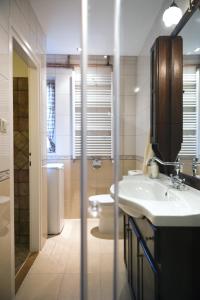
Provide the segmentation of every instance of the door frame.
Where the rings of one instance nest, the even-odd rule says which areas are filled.
[[[13,27],[11,28],[10,45],[10,60],[12,65],[13,59],[13,50],[20,54],[28,66],[28,77],[29,87],[28,91],[29,97],[29,152],[31,152],[31,165],[29,169],[30,174],[29,185],[30,189],[29,193],[30,227],[30,252],[36,252],[41,250],[43,244],[42,239],[42,223],[41,219],[42,197],[41,189],[42,171],[42,137],[40,127],[41,129],[41,92],[40,94],[41,86],[41,66],[39,60],[37,59],[28,43],[19,35]],[[11,174],[11,197],[12,201],[11,209],[12,223],[11,225],[13,238],[11,248],[13,258],[14,256],[14,185],[14,162],[13,155],[14,151],[13,146],[13,83],[12,83],[10,107],[11,107],[10,120],[11,156],[11,164],[10,168]],[[12,82],[13,77],[13,65],[10,66],[10,77]]]

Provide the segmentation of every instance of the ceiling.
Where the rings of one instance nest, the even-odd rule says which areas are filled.
[[[81,11],[81,0],[29,0],[47,36],[47,53],[52,54],[77,54],[77,48],[80,47]],[[124,55],[138,55],[151,28],[161,8],[162,4],[165,0],[123,0],[122,3],[121,18],[121,53]],[[89,0],[89,50],[89,54],[98,55],[109,54],[113,54],[113,32],[114,0]]]

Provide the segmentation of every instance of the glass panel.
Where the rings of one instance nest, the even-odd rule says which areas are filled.
[[[112,90],[113,84],[112,80],[113,64],[113,26],[105,26],[105,24],[113,24],[113,1],[108,1],[105,6],[105,1],[97,1],[89,0],[88,37],[88,75],[89,79],[88,84],[88,93],[87,104],[89,113],[94,113],[94,123],[91,129],[91,122],[88,117],[90,131],[88,133],[94,137],[95,144],[93,153],[88,143],[88,186],[89,207],[88,212],[88,299],[107,300],[113,299],[113,268],[114,234],[113,236],[114,212],[113,200],[110,194],[110,187],[113,182],[112,144]],[[100,11],[105,12],[104,19],[98,12]],[[91,101],[91,91],[93,91],[93,101]]]
[[[135,160],[135,106],[136,94],[134,93],[136,73],[136,68],[137,58],[133,53],[130,36],[127,35],[127,31],[131,23],[132,17],[135,7],[135,1],[121,1],[120,18],[120,30],[117,31],[121,33],[119,42],[120,48],[120,67],[119,82],[120,86],[119,97],[120,106],[119,115],[119,121],[120,125],[119,132],[116,133],[119,138],[119,143],[120,147],[117,162],[119,165],[119,173],[118,178],[121,180],[128,175],[129,171],[136,169]],[[118,239],[119,253],[118,257],[119,269],[118,299],[123,300],[129,300],[133,298],[134,293],[131,293],[130,288],[137,281],[132,277],[136,277],[137,261],[133,261],[133,252],[137,252],[137,239],[131,232],[128,226],[128,218],[122,209],[121,202],[119,198],[119,234]]]
[[[81,259],[80,263],[81,267],[80,282],[81,283],[80,290],[80,295],[82,300],[88,300],[88,267],[87,246],[88,239],[87,230],[87,219],[88,197],[88,192],[87,188],[88,180],[87,155],[87,83],[88,45],[88,0],[82,0],[81,5],[81,17],[82,15],[81,24],[81,50],[82,48],[81,55],[81,174],[80,172],[81,178],[81,195],[80,199],[81,201],[80,205],[81,209],[81,249],[80,247],[81,255]]]

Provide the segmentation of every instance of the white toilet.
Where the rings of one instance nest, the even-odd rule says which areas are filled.
[[[99,214],[99,232],[105,234],[112,234],[114,231],[114,201],[110,194],[103,194],[99,195],[89,196],[89,202],[90,204],[93,208],[95,211],[95,206]],[[121,213],[119,217],[120,223],[120,233],[122,232],[123,224],[122,214]]]

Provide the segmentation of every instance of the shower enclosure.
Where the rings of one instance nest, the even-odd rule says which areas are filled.
[[[120,154],[120,146],[123,142],[120,138],[120,64],[121,60],[120,53],[120,28],[121,0],[115,0],[111,9],[114,14],[110,13],[114,23],[111,39],[114,38],[112,53],[106,53],[112,56],[113,71],[112,98],[112,154],[110,158],[113,162],[113,183],[115,186],[113,217],[114,223],[114,231],[109,244],[109,254],[107,254],[107,261],[104,256],[101,264],[108,264],[103,268],[110,271],[104,273],[104,278],[100,280],[103,294],[107,290],[110,298],[105,298],[115,300],[119,299],[123,300],[131,299],[129,291],[123,257],[123,240],[120,235],[119,220],[120,211],[118,203],[118,183],[121,177]],[[82,0],[81,5],[82,27],[81,40],[81,105],[81,169],[80,175],[81,183],[80,200],[81,210],[81,231],[80,239],[81,243],[80,254],[80,299],[85,300],[90,298],[91,288],[89,272],[90,266],[93,261],[92,253],[93,241],[88,236],[88,204],[88,148],[88,121],[89,111],[88,100],[90,96],[90,92],[88,84],[88,55],[92,53],[92,38],[90,34],[92,30],[90,26],[91,19],[95,17],[92,8],[92,1],[86,0]],[[98,108],[97,115],[98,117]]]

